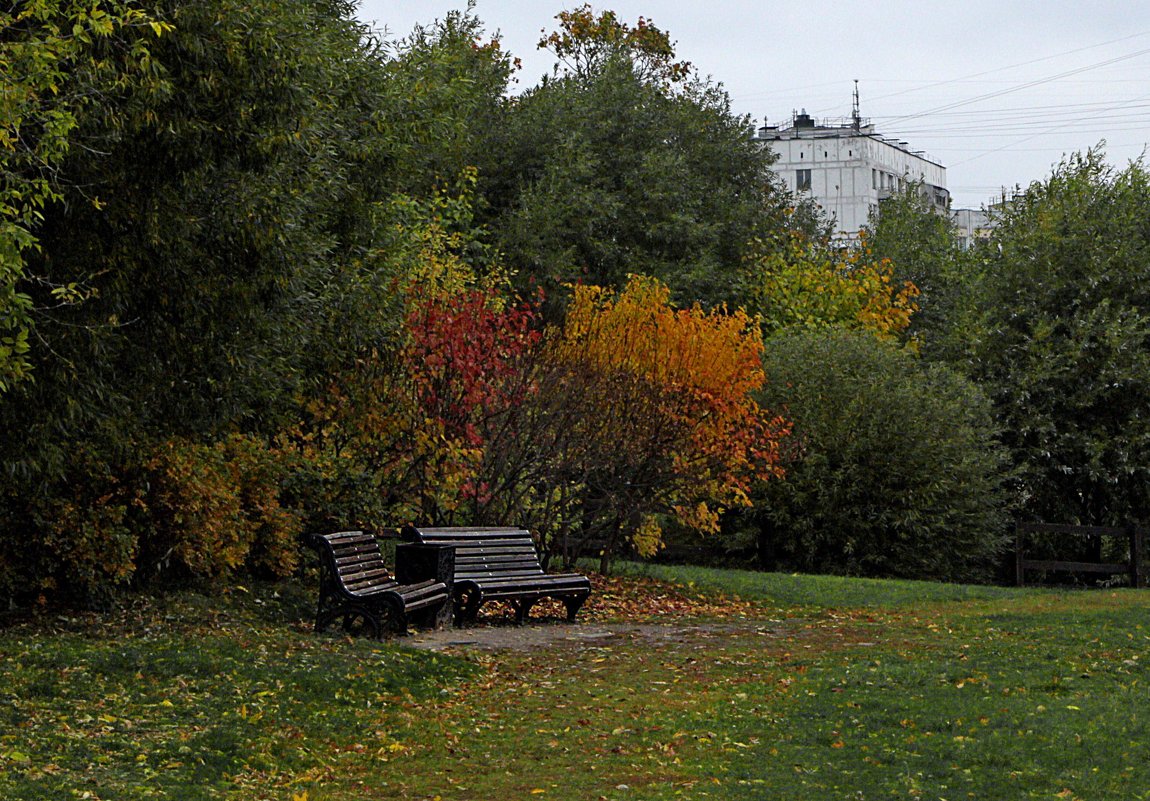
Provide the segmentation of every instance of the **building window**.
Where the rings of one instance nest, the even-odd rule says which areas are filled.
[[[811,169],[800,169],[796,171],[796,191],[811,191]]]

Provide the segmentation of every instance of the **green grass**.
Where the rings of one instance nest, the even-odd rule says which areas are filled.
[[[1150,727],[1144,658],[1146,648],[1145,601],[1128,594],[1114,603],[1083,610],[1078,606],[1097,599],[1063,598],[1044,611],[985,615],[952,612],[925,624],[927,630],[899,644],[887,641],[810,660],[780,707],[786,720],[800,724],[785,728],[768,753],[780,760],[767,770],[753,760],[741,760],[730,767],[739,779],[772,784],[775,798],[927,797],[932,798],[1145,798],[1150,797]],[[758,715],[735,714],[728,720],[734,736],[743,738],[760,729]]]
[[[648,567],[645,574],[679,578],[703,594],[737,593],[762,616],[693,619],[656,638],[626,626],[617,636],[532,651],[450,656],[361,640],[315,636],[307,630],[309,590],[288,585],[212,597],[184,593],[114,617],[43,618],[0,631],[0,798],[265,799],[340,801],[362,798],[443,799],[757,799],[1150,799],[1149,593],[1138,591],[1051,592]],[[607,618],[588,605],[589,620]]]
[[[779,604],[825,608],[900,608],[947,601],[987,600],[1017,598],[1037,591],[993,586],[953,584],[904,580],[850,578],[835,576],[765,573],[743,570],[718,569],[685,565],[668,565],[622,562],[615,569],[623,575],[644,576],[695,587],[701,590],[731,594],[750,600],[766,601]]]
[[[184,594],[148,611],[145,621],[123,616],[102,632],[99,619],[54,618],[0,632],[0,798],[25,800],[82,797],[115,799],[158,798],[189,799],[289,797],[283,793],[264,794],[258,788],[285,777],[307,776],[328,764],[343,749],[355,744],[388,754],[402,751],[390,733],[399,722],[398,706],[419,703],[476,672],[473,663],[370,642],[313,637],[302,626],[277,625],[266,613],[278,595],[268,589],[263,598],[241,593],[223,599]]]

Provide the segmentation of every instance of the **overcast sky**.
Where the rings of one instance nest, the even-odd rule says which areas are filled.
[[[630,25],[642,15],[672,36],[679,57],[728,91],[735,112],[774,122],[789,121],[793,112],[804,109],[819,118],[849,118],[855,79],[859,81],[862,117],[871,119],[879,133],[903,140],[944,166],[955,207],[977,208],[1009,188],[1045,178],[1064,155],[1106,142],[1107,160],[1120,168],[1141,155],[1150,141],[1150,1],[1079,0],[935,2],[931,0],[868,0],[864,2],[745,0],[616,0],[592,5],[596,11],[611,9]],[[523,61],[518,87],[533,86],[553,62],[550,54],[535,48],[543,30],[555,30],[555,13],[582,3],[545,0],[477,0],[475,12],[489,34],[499,33],[505,48]],[[466,5],[466,0],[362,0],[359,17],[396,38]]]

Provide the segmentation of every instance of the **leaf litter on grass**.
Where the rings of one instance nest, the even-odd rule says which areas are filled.
[[[123,616],[75,617],[0,631],[0,797],[62,798],[74,789],[104,798],[352,799],[367,796],[456,799],[481,797],[566,799],[954,797],[1138,797],[1133,788],[1149,785],[1146,722],[1136,711],[1147,707],[1145,600],[1136,594],[1041,596],[922,606],[911,611],[789,609],[659,582],[594,577],[602,596],[575,625],[542,625],[574,632],[598,626],[620,626],[610,638],[572,639],[554,647],[498,652],[419,653],[402,645],[311,635],[305,619],[224,598],[177,600]],[[492,609],[486,625],[511,630],[503,610]]]

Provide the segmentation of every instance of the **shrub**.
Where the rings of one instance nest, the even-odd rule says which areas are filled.
[[[236,435],[217,443],[202,444],[181,440],[167,440],[144,465],[148,491],[140,501],[150,520],[141,547],[141,566],[159,572],[176,565],[193,576],[210,577],[225,575],[244,568],[281,576],[289,574],[296,565],[301,520],[278,502],[283,470],[276,453],[257,440]]]
[[[12,598],[67,597],[89,605],[105,603],[113,589],[130,581],[135,571],[138,541],[133,525],[133,514],[138,508],[137,482],[130,481],[87,443],[74,443],[67,471],[59,479],[21,493],[7,492],[0,500],[0,525],[6,536],[0,537],[0,593]]]
[[[783,412],[795,426],[786,461],[787,478],[761,485],[755,498],[759,558],[764,566],[859,575],[965,580],[988,577],[1004,542],[1003,450],[997,443],[989,403],[974,385],[944,367],[923,364],[912,354],[866,334],[832,329],[789,333],[769,342],[764,361],[768,382],[761,394],[761,404]]]
[[[136,498],[134,488],[93,453],[80,446],[76,452],[72,475],[38,504],[32,505],[30,524],[25,527],[21,551],[21,588],[47,596],[61,594],[74,597],[89,605],[106,601],[112,589],[127,582],[134,573],[138,539],[132,530],[130,516]]]

